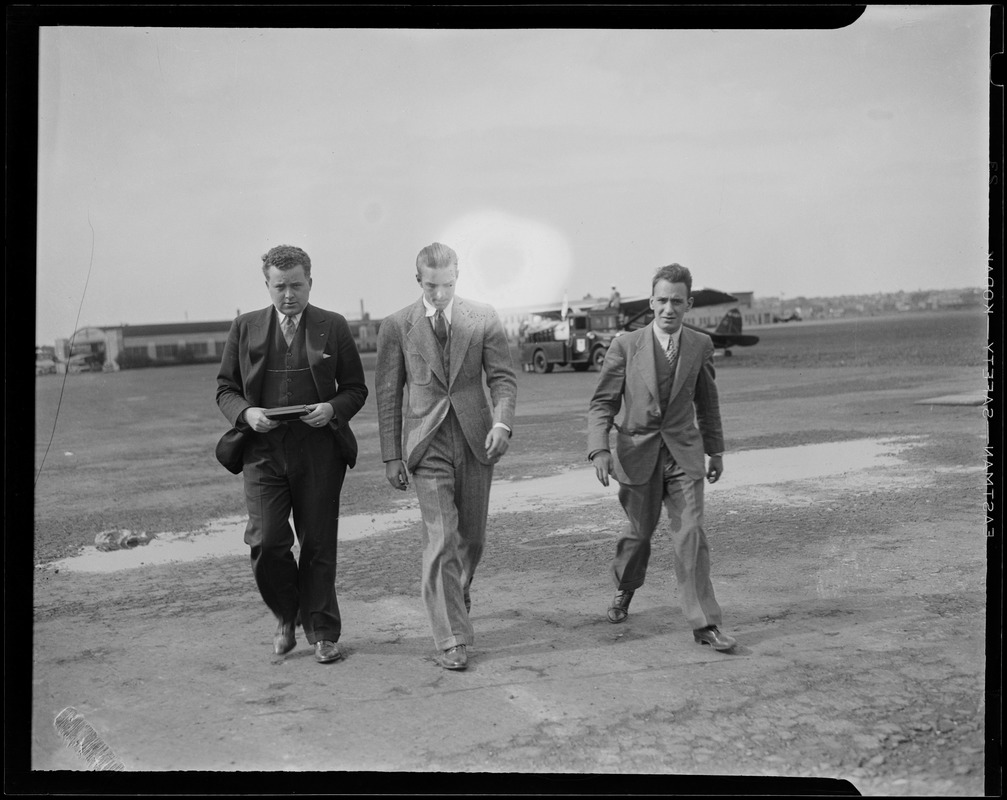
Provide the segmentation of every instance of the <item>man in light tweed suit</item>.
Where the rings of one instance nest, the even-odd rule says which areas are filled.
[[[412,472],[421,509],[424,532],[422,595],[430,621],[439,664],[446,669],[465,670],[474,634],[470,618],[470,585],[484,548],[490,488],[494,465],[508,449],[515,409],[517,387],[507,337],[493,308],[454,296],[459,264],[454,250],[436,242],[422,249],[416,259],[416,279],[423,291],[420,299],[383,320],[379,329],[376,381],[381,449],[388,481],[396,490],[407,490]]]

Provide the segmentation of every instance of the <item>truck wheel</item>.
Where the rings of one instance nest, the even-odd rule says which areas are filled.
[[[591,365],[590,363],[586,362],[578,362],[572,364],[573,370],[580,372],[587,371]]]
[[[594,365],[596,369],[600,371],[604,362],[607,350],[601,347],[597,347],[592,353],[591,358],[591,363]]]
[[[539,374],[550,373],[553,368],[553,364],[549,363],[543,350],[537,350],[533,355],[532,362],[534,371]]]

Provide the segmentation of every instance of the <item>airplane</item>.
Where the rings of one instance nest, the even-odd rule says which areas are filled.
[[[713,331],[685,322],[685,326],[704,333],[712,338],[715,349],[723,349],[725,357],[732,355],[730,348],[753,346],[759,341],[759,336],[742,334],[742,315],[737,307],[728,311]],[[649,306],[650,294],[621,299],[619,310],[622,317],[621,329],[628,331],[643,327],[653,321],[653,313]],[[566,304],[561,307],[553,305],[527,310],[546,319],[563,319],[564,307],[568,311],[604,310],[607,306],[607,300],[595,298],[586,298],[582,301]],[[736,302],[738,298],[718,290],[705,288],[692,291],[693,309]]]
[[[561,320],[565,315],[565,311],[576,312],[591,310],[602,310],[608,307],[607,299],[588,296],[579,301],[566,302],[524,307],[523,311],[548,319]],[[738,301],[735,296],[713,289],[699,289],[692,292],[693,308],[726,304]],[[649,312],[650,294],[620,299],[620,313],[630,321],[640,314]]]
[[[739,308],[732,308],[723,317],[715,329],[711,331],[684,321],[683,326],[706,334],[711,337],[715,349],[722,349],[725,356],[731,356],[731,347],[745,347],[754,345],[759,342],[759,337],[742,333],[742,316]],[[624,327],[628,330],[634,330],[645,326],[653,320],[653,313],[649,309],[642,311],[628,321]]]

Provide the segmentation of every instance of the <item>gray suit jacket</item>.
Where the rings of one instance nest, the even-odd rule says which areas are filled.
[[[472,452],[479,461],[489,464],[485,450],[485,438],[494,424],[501,422],[512,428],[515,410],[517,386],[506,335],[497,314],[490,306],[454,297],[449,352],[450,374],[445,373],[438,344],[421,298],[382,321],[379,329],[376,380],[380,441],[383,461],[403,459],[410,471],[416,466],[449,409],[453,408]],[[491,396],[488,403],[483,382],[483,373]]]
[[[677,370],[667,408],[661,413],[655,364],[655,338],[649,326],[617,337],[609,348],[589,410],[588,421],[588,456],[599,450],[609,450],[609,432],[616,428],[615,477],[621,484],[636,485],[647,482],[656,468],[662,440],[683,472],[696,481],[705,476],[704,452],[714,454],[722,452],[724,445],[713,359],[714,349],[711,338],[704,333],[682,328]],[[625,412],[619,424],[614,421],[621,408]]]

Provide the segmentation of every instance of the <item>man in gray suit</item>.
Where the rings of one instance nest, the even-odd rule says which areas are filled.
[[[493,466],[508,449],[516,403],[516,384],[507,337],[493,308],[454,296],[459,264],[454,250],[436,242],[422,249],[415,262],[422,295],[416,302],[383,320],[379,329],[376,379],[381,450],[389,483],[397,490],[407,490],[411,471],[419,500],[424,530],[422,595],[430,620],[439,664],[446,669],[465,670],[474,634],[470,619],[470,586],[484,547]],[[491,395],[488,404],[482,376]]]
[[[665,505],[675,554],[675,568],[684,614],[692,627],[695,641],[720,650],[731,650],[737,642],[719,629],[723,617],[711,583],[709,551],[703,527],[703,478],[716,483],[723,471],[722,453],[724,445],[714,367],[712,339],[704,333],[682,326],[685,313],[692,307],[692,276],[687,268],[674,264],[658,269],[652,283],[650,306],[655,315],[653,324],[616,338],[609,348],[589,410],[588,453],[600,482],[607,487],[612,474],[620,483],[619,498],[629,522],[618,542],[612,569],[617,591],[607,614],[612,624],[625,621],[634,592],[644,584],[651,548],[651,538]],[[615,459],[610,451],[609,434],[616,427]],[[624,414],[620,423],[614,421],[621,408]],[[708,466],[704,464],[704,451],[709,457]]]

